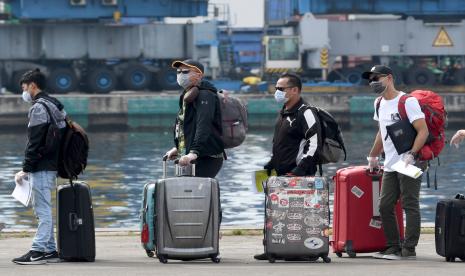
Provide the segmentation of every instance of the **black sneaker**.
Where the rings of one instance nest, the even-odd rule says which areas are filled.
[[[30,250],[29,252],[22,256],[14,259],[11,261],[17,264],[28,265],[33,265],[46,264],[46,260],[44,259],[44,255],[46,255],[42,252]]]
[[[401,253],[402,259],[415,260],[416,258],[416,253],[415,248],[411,248],[403,247]]]
[[[54,252],[45,253],[44,255],[44,259],[45,259],[47,263],[56,263],[61,262],[61,259],[60,259],[57,251],[52,251]]]
[[[268,256],[264,253],[260,254],[254,255],[254,259],[259,260],[268,260]]]

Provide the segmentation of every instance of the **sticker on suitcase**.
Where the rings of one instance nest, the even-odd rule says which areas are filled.
[[[353,186],[351,190],[351,191],[356,197],[361,198],[363,196],[364,192],[358,187],[357,186]]]
[[[317,226],[324,225],[328,224],[328,220],[321,217],[321,216],[314,214],[310,214],[304,218],[304,224],[311,227],[312,226]]]
[[[276,244],[285,244],[285,240],[283,234],[272,233],[272,236],[271,243]]]
[[[287,234],[287,240],[291,241],[292,242],[301,241],[302,238],[300,234],[294,233],[289,233],[291,234]]]
[[[324,244],[325,244],[323,240],[317,237],[311,237],[304,240],[304,246],[310,249],[315,250],[313,249],[318,249],[324,246]]]
[[[377,229],[381,229],[382,225],[382,223],[380,219],[376,218],[372,218],[370,221],[369,226]]]

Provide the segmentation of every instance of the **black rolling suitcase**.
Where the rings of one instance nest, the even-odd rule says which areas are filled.
[[[58,186],[57,191],[57,240],[58,252],[61,259],[72,261],[86,261],[93,262],[95,259],[95,235],[94,220],[90,188],[85,182],[75,182]]]
[[[465,201],[464,196],[459,194],[455,199],[440,201],[437,204],[435,226],[435,238],[436,252],[441,256],[445,257],[447,262],[454,262],[455,258],[459,258],[463,261],[465,261]]]

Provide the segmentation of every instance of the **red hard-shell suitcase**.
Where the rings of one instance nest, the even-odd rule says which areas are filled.
[[[355,166],[337,170],[335,178],[334,211],[333,226],[333,239],[332,243],[333,249],[337,256],[342,257],[342,252],[346,252],[350,257],[355,257],[357,253],[377,252],[385,249],[386,245],[386,241],[382,227],[379,211],[379,200],[381,185],[382,171],[375,173],[369,173],[367,166]],[[402,240],[404,235],[403,216],[400,200],[396,207],[397,218]]]

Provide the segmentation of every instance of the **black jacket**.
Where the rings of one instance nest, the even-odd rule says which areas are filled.
[[[311,176],[315,174],[317,170],[318,153],[319,147],[320,128],[318,119],[301,98],[298,103],[289,110],[285,110],[285,106],[281,110],[276,121],[273,142],[272,159],[266,167],[269,169],[275,169],[279,175],[283,175],[289,173],[302,176]]]
[[[56,171],[58,158],[59,149],[45,153],[44,150],[48,128],[51,122],[52,122],[46,109],[42,103],[46,104],[50,110],[57,123],[59,128],[64,132],[65,128],[65,121],[64,121],[66,114],[61,103],[56,99],[43,92],[41,92],[33,98],[32,106],[29,110],[29,121],[27,131],[28,138],[23,165],[23,171],[26,172],[51,171]]]
[[[200,157],[222,154],[224,150],[224,145],[220,137],[222,129],[221,124],[221,113],[219,100],[217,94],[217,90],[210,82],[203,80],[199,86],[199,93],[195,99],[190,103],[186,103],[186,107],[184,117],[183,129],[185,140],[185,144],[186,152],[181,154],[187,154],[191,152],[196,153]],[[180,97],[179,104],[180,109],[182,109],[182,104],[186,91],[184,91]],[[179,142],[175,135],[175,143],[177,148],[179,148]],[[178,118],[176,120],[176,125],[180,124]]]

